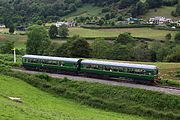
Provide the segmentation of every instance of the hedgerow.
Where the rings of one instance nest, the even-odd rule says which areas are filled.
[[[92,83],[76,81],[72,81],[66,78],[62,79],[52,78],[46,75],[32,75],[25,73],[9,71],[5,71],[7,72],[3,72],[3,74],[21,79],[34,86],[51,93],[71,99],[75,100],[83,104],[91,106],[97,108],[99,108],[112,111],[138,115],[142,116],[146,116],[167,120],[171,119],[172,120],[179,120],[180,118],[180,96],[164,94],[164,93],[150,91],[138,89],[122,87],[106,85],[97,83]]]

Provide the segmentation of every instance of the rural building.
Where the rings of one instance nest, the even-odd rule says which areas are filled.
[[[61,27],[59,26],[66,25],[68,27],[74,27],[78,24],[75,22],[58,22],[54,25],[56,25],[56,27]]]
[[[172,21],[172,19],[170,18],[168,18],[160,16],[155,16],[157,17],[151,18],[149,20],[149,24],[162,24],[171,23]]]
[[[127,18],[128,25],[129,24],[134,24],[139,22],[140,20],[137,18],[129,17],[131,18]]]
[[[18,26],[17,25],[16,30],[21,31],[26,31],[27,28],[24,26]]]
[[[0,28],[5,28],[5,25],[1,24],[0,23]]]

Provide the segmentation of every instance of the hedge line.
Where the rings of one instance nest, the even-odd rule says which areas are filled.
[[[66,97],[66,98],[73,99],[83,104],[91,106],[97,108],[99,108],[112,111],[117,112],[132,114],[143,116],[147,116],[164,120],[179,120],[180,118],[180,96],[171,95],[155,92],[131,88],[110,86],[97,83],[92,83],[68,80],[67,78],[61,79],[52,78],[47,75],[43,74],[37,75],[32,75],[25,73],[9,71],[2,71],[1,74],[18,78],[23,80],[28,83],[32,85],[48,92],[54,93],[54,94]]]
[[[79,27],[90,29],[106,29],[119,28],[152,28],[156,25],[146,24],[131,24],[129,25],[122,25],[108,26],[104,26],[92,25],[94,26],[90,25],[82,25]]]

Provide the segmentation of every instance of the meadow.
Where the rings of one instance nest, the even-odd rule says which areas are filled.
[[[141,117],[138,116],[119,113],[110,112],[106,112],[102,110],[96,109],[83,105],[80,104],[72,100],[67,99],[47,93],[40,90],[26,83],[19,79],[14,78],[5,76],[4,75],[0,75],[0,119],[3,120],[56,120],[133,120],[149,120],[149,118]],[[24,103],[17,103],[8,99],[9,96],[14,97],[18,97],[22,99]]]
[[[102,16],[102,12],[101,14],[102,8],[100,7],[95,6],[88,4],[87,5],[83,5],[83,6],[77,9],[78,10],[64,17],[64,19],[66,19],[68,21],[72,21],[74,18],[82,16],[84,17],[89,16]]]
[[[174,31],[160,30],[159,30],[148,28],[131,28],[115,29],[93,29],[77,28],[70,28],[69,31],[69,35],[71,36],[76,35],[80,35],[82,37],[93,37],[91,38],[98,37],[116,37],[120,34],[126,32],[128,32],[132,34],[132,36],[137,37],[148,38],[160,40],[164,40],[166,35],[169,33],[171,33],[174,38],[174,35],[178,32]]]
[[[147,20],[152,17],[158,16],[162,16],[174,19],[175,20],[179,20],[180,18],[180,17],[173,17],[171,14],[171,12],[176,10],[176,7],[169,7],[165,6],[167,7],[164,6],[160,8],[155,9],[157,10],[153,9],[149,10],[149,12],[142,16],[140,16],[144,19],[148,19]]]
[[[132,28],[114,29],[88,29],[77,27],[74,28],[69,28],[69,37],[71,37],[75,35],[79,35],[82,37],[94,38],[97,37],[116,37],[120,34],[126,32],[128,32],[132,34],[132,36],[136,37],[149,38],[159,40],[164,40],[166,35],[169,33],[173,34],[172,35],[173,38],[177,32],[175,31],[160,30],[148,28]],[[2,43],[7,40],[14,41],[15,43],[15,47],[18,48],[25,48],[25,45],[27,40],[27,36],[25,35],[20,35],[25,32],[17,32],[14,34],[6,34],[8,33],[8,29],[0,29],[0,43]],[[53,40],[53,42],[60,43],[60,44],[66,42],[66,40],[58,39]],[[91,43],[92,41],[90,40],[89,42]]]

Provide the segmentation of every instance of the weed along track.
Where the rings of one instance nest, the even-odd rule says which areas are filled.
[[[121,82],[111,81],[100,79],[93,78],[89,78],[81,76],[75,76],[69,75],[59,74],[47,73],[50,77],[57,78],[67,78],[74,81],[78,81],[95,82],[105,84],[116,86],[121,86],[133,88],[136,88],[148,90],[162,92],[168,94],[180,95],[180,88],[176,87],[162,86],[157,85],[153,86],[146,85],[136,84]],[[11,70],[21,72],[32,74],[36,74],[43,73],[43,72],[32,71],[18,68],[15,68]]]

